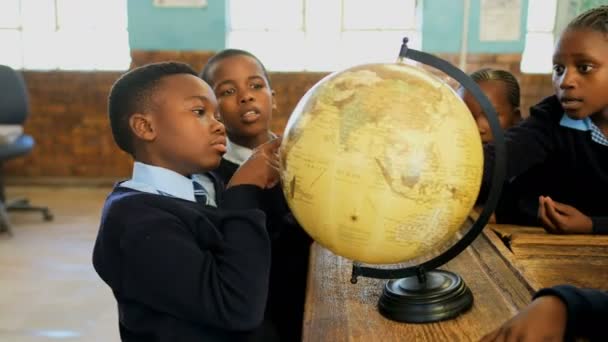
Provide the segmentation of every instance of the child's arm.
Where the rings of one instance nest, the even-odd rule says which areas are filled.
[[[563,285],[539,291],[535,296],[535,300],[517,315],[494,331],[482,338],[482,342],[507,340],[530,341],[558,341],[569,340],[573,337],[587,337],[592,339],[599,338],[606,335],[605,325],[608,320],[608,293],[589,289],[581,289],[567,285]]]
[[[278,150],[281,144],[282,138],[278,137],[263,144],[254,149],[253,154],[235,172],[228,183],[226,188],[242,184],[253,184],[265,189],[271,188],[277,185],[280,181],[279,172],[280,167]]]
[[[167,313],[183,320],[227,330],[249,330],[254,328],[262,321],[267,295],[270,259],[270,245],[265,226],[265,215],[257,208],[260,189],[249,184],[227,190],[224,195],[224,213],[219,227],[214,227],[210,221],[198,216],[199,222],[188,222],[186,217],[179,217],[160,208],[153,208],[143,203],[137,212],[161,212],[157,215],[140,215],[129,222],[129,233],[121,239],[122,265],[121,275],[122,283],[117,293],[125,299],[139,302],[157,311]]]
[[[563,341],[566,329],[567,311],[565,304],[557,297],[553,296],[545,296],[535,300],[529,305],[512,318],[497,329],[482,337],[481,342],[500,341]]]

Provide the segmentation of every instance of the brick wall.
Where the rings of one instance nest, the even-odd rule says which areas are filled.
[[[48,179],[52,178],[105,179],[116,179],[130,175],[132,162],[129,156],[119,150],[113,143],[106,112],[107,98],[110,87],[120,74],[115,72],[67,72],[59,71],[43,72],[25,71],[24,76],[29,90],[31,110],[24,130],[36,139],[36,146],[30,155],[6,162],[4,172],[8,179]],[[543,97],[552,93],[550,76],[546,75],[522,75],[519,70],[520,55],[515,54],[503,55],[470,55],[467,60],[467,73],[482,67],[494,67],[506,69],[514,73],[521,83],[523,113],[527,116],[527,108]],[[326,73],[297,73],[271,73],[273,87],[277,93],[278,109],[273,115],[272,130],[282,132],[289,115],[303,94]],[[176,60],[186,62],[199,71],[211,54],[204,52],[153,52],[133,51],[133,66],[164,60]],[[458,55],[440,55],[444,58],[457,65]]]
[[[84,72],[35,72],[25,71],[24,76],[30,94],[30,112],[24,131],[35,138],[36,144],[32,152],[25,157],[14,159],[5,164],[5,172],[6,176],[47,177],[102,177],[108,175],[121,175],[129,172],[128,157],[117,149],[114,145],[108,125],[106,110],[108,91],[120,73]]]

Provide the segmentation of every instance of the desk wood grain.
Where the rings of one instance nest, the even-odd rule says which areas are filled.
[[[382,291],[385,280],[360,278],[358,283],[353,285],[349,281],[352,268],[351,261],[337,256],[315,243],[312,247],[303,332],[304,341],[451,341],[475,341],[501,324],[530,302],[532,289],[521,275],[497,249],[500,244],[493,244],[487,236],[481,235],[472,245],[442,268],[461,274],[474,296],[474,304],[471,310],[452,320],[428,324],[411,324],[394,322],[384,318],[377,310],[377,301]]]
[[[503,244],[506,249],[502,248],[496,249],[507,259],[511,260],[512,264],[517,270],[535,290],[546,287],[562,284],[571,284],[577,286],[604,289],[608,289],[608,236],[582,235],[560,235],[548,234],[541,228],[491,224],[485,230],[485,234],[490,236],[491,232],[501,240],[492,240],[495,245]]]

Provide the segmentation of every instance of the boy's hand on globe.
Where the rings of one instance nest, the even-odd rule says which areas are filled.
[[[592,219],[573,207],[553,200],[549,197],[545,196],[539,196],[539,203],[538,216],[544,229],[549,233],[558,234],[591,234],[593,225]]]
[[[567,311],[565,303],[556,296],[547,295],[536,299],[519,313],[500,327],[482,338],[480,342],[501,341],[520,341],[524,342],[541,341],[563,341],[566,327],[567,317]]]
[[[255,148],[250,158],[241,165],[232,177],[227,186],[227,188],[238,185],[245,184],[250,184],[258,186],[262,188],[270,188],[279,183],[279,170],[280,166],[278,149],[281,143],[281,137],[271,140]]]

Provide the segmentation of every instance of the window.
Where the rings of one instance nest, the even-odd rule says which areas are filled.
[[[130,63],[130,54],[128,42],[126,0],[1,0],[0,5],[0,44],[2,48],[0,55],[0,64],[5,64],[15,68],[44,70],[53,69],[76,70],[127,70]]]
[[[554,33],[556,24],[557,4],[557,0],[536,0],[532,1],[528,1],[527,28],[524,51],[522,56],[521,71],[525,73],[539,73],[550,74],[552,71],[552,57],[554,46]]]
[[[527,73],[543,73],[548,74],[552,72],[552,57],[555,41],[569,22],[579,14],[585,11],[598,6],[604,4],[606,0],[570,0],[566,1],[548,0],[528,0],[528,14],[526,39],[524,52],[522,57],[521,70]]]
[[[397,59],[403,36],[408,36],[412,48],[421,48],[420,20],[417,19],[417,0],[321,0],[229,0],[229,21],[230,25],[227,40],[227,46],[247,50],[255,54],[264,62],[268,69],[276,71],[333,71],[357,64],[379,62],[391,62]]]

